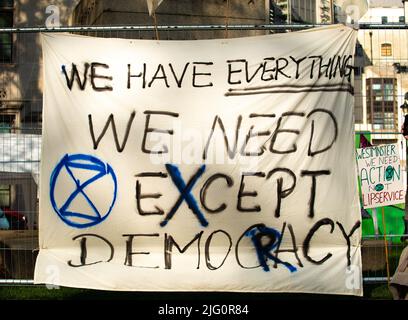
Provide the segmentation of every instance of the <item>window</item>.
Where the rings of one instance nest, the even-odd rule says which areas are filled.
[[[13,14],[14,0],[0,0],[0,28],[4,28],[13,27]],[[7,63],[12,62],[12,53],[13,37],[11,33],[0,33],[0,63]]]
[[[372,124],[374,130],[388,130],[393,131],[397,129],[398,116],[397,89],[397,80],[393,78],[371,78],[367,80],[367,121]]]
[[[386,16],[382,16],[381,19],[382,24],[387,24],[388,22],[388,17]]]
[[[5,208],[9,208],[11,204],[11,186],[9,185],[0,185],[0,207]]]
[[[392,83],[384,83],[384,101],[393,101],[394,99],[394,87]]]
[[[383,56],[387,57],[392,56],[392,45],[389,43],[383,43],[385,44],[381,44],[381,56]]]
[[[405,23],[405,16],[399,16],[399,23]]]
[[[339,23],[339,16],[342,9],[341,8],[341,7],[335,4],[333,6],[334,10],[333,17],[333,22],[334,24]],[[353,21],[352,23],[354,23]]]
[[[0,112],[0,133],[11,133],[14,131],[16,124],[16,115],[14,114],[1,114]]]
[[[273,24],[283,24],[287,23],[288,15],[288,3],[285,1],[280,1],[270,0],[270,23]]]

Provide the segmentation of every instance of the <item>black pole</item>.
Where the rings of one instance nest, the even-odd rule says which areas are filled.
[[[406,184],[408,187],[408,138],[407,140],[408,132],[408,113],[406,113],[404,117],[404,120],[402,133],[404,137],[405,141],[406,153],[406,160],[405,158],[406,164],[406,175],[407,177]],[[404,227],[404,234],[401,238],[401,242],[403,242],[408,239],[408,209],[408,196],[407,189],[406,187],[405,208],[405,214],[403,219]],[[406,103],[407,94],[405,94],[404,101],[405,99],[404,105],[401,107],[407,107]],[[403,110],[405,114],[405,112],[404,108]]]

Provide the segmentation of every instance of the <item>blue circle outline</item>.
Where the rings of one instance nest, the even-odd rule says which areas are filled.
[[[104,221],[108,217],[111,212],[116,200],[117,196],[117,179],[113,169],[110,165],[91,155],[81,154],[73,154],[71,155],[65,154],[62,158],[58,163],[51,174],[50,181],[50,199],[52,206],[54,210],[63,222],[72,227],[81,229],[93,226],[98,224]],[[112,202],[106,214],[102,217],[97,220],[88,223],[82,224],[73,222],[67,219],[60,211],[55,201],[54,193],[55,189],[56,181],[62,168],[65,166],[68,161],[74,161],[76,160],[81,160],[90,161],[92,164],[106,168],[106,175],[110,174],[114,183],[114,192]]]

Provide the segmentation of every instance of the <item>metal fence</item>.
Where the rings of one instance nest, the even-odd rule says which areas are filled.
[[[0,230],[0,284],[33,284],[33,273],[38,247],[38,189],[41,142],[42,80],[42,59],[39,32],[68,32],[89,36],[121,38],[173,40],[186,40],[249,36],[281,32],[288,32],[316,27],[320,25],[304,24],[302,25],[229,25],[227,29],[225,25],[162,26],[127,26],[66,27],[53,29],[41,28],[10,28],[0,29],[0,36],[10,39],[11,46],[0,48],[0,204],[8,223],[8,230]],[[408,88],[408,26],[404,24],[385,25],[360,25],[359,42],[356,48],[355,89],[356,146],[357,148],[362,135],[373,144],[392,143],[401,143],[401,149],[403,173],[406,178],[407,154],[406,144],[399,130],[403,117],[399,107],[404,103],[404,96]],[[388,277],[395,272],[400,254],[406,242],[402,242],[404,206],[387,207],[376,211],[362,211],[363,231],[362,246],[363,272],[364,282],[386,282]]]

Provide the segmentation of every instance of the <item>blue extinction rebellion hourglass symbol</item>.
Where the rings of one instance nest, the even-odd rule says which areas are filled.
[[[70,155],[66,154],[60,161],[52,172],[50,179],[50,200],[53,208],[63,222],[72,227],[79,228],[84,228],[96,225],[104,221],[109,215],[115,203],[117,194],[117,180],[114,171],[110,165],[93,156],[84,154],[74,154]],[[75,187],[66,199],[56,201],[57,193],[61,198],[62,191],[58,189],[63,187],[66,194],[66,183],[57,183],[63,174],[65,178],[72,179]],[[96,188],[101,188],[100,192],[103,196],[94,199],[86,193],[89,186]],[[81,196],[82,205],[88,207],[82,212],[78,212],[79,210],[72,205]],[[111,188],[106,189],[106,185],[102,184],[106,179]]]

